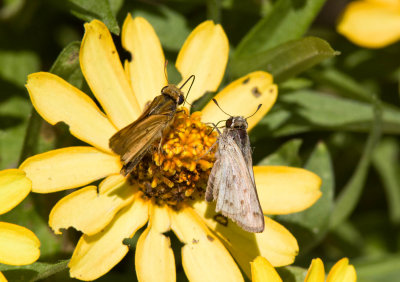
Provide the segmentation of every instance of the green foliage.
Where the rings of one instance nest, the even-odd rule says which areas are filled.
[[[241,41],[238,46],[235,55],[237,57],[242,57],[249,54],[261,52],[277,46],[291,40],[297,39],[304,35],[311,23],[317,15],[325,1],[325,0],[306,1],[302,0],[297,0],[293,1],[289,0],[277,0],[271,10],[271,11],[254,26]]]
[[[276,82],[280,82],[297,75],[324,60],[339,54],[333,50],[327,42],[319,38],[313,37],[307,37],[301,39],[290,41],[277,46],[271,49],[249,55],[242,56],[238,58],[234,58],[231,67],[233,76],[238,77],[244,75],[249,72],[257,70],[263,70],[272,73]]]
[[[61,271],[66,269],[69,260],[65,260],[52,264],[48,263],[36,262],[30,265],[24,266],[20,266],[0,265],[0,271],[4,273],[10,281],[23,282],[28,281],[32,282],[41,280],[57,273]]]
[[[85,21],[89,22],[95,19],[103,21],[109,29],[112,32],[117,35],[121,32],[117,21],[115,16],[118,11],[118,7],[121,5],[122,1],[95,0],[67,0],[67,7],[73,15]],[[109,4],[113,2],[113,5]]]
[[[84,22],[96,19],[103,21],[113,34],[114,41],[123,60],[128,56],[121,46],[119,37],[124,20],[128,13],[146,18],[153,26],[165,50],[170,81],[176,83],[182,78],[174,65],[177,54],[191,30],[207,18],[213,20],[223,27],[230,41],[230,57],[221,89],[234,79],[256,70],[271,72],[279,88],[279,95],[275,105],[249,134],[254,147],[253,160],[259,165],[284,165],[304,168],[314,172],[322,179],[321,196],[315,204],[302,212],[272,217],[293,233],[301,249],[294,265],[277,268],[284,281],[303,281],[311,259],[321,257],[327,270],[340,258],[347,256],[356,267],[359,281],[394,281],[399,278],[400,168],[399,162],[400,146],[400,104],[399,100],[400,88],[400,42],[378,50],[357,47],[336,33],[334,23],[340,18],[334,11],[341,9],[337,1],[311,0],[286,0],[266,1],[204,0],[188,1],[182,0],[148,1],[101,0],[35,1],[7,0],[0,9],[0,169],[16,167],[29,156],[57,148],[84,144],[70,135],[66,124],[50,126],[34,111],[24,86],[28,74],[39,71],[50,71],[93,97],[80,69],[79,51]],[[0,217],[1,221],[13,222],[31,229],[41,239],[41,256],[38,262],[28,266],[14,266],[0,265],[0,269],[10,281],[69,281],[67,264],[80,234],[68,232],[62,236],[55,236],[48,226],[48,216],[56,201],[66,194],[61,192],[54,196],[31,194],[16,208]],[[130,281],[135,278],[133,256],[140,231],[132,238],[123,241],[131,250],[130,258],[122,262],[101,279],[105,281]],[[170,232],[164,235],[170,238],[175,257],[178,282],[187,279],[182,268],[179,239]],[[191,111],[202,109],[216,93],[209,92],[195,102]]]
[[[283,223],[295,236],[298,241],[300,249],[305,252],[320,242],[324,237],[328,231],[330,218],[333,208],[334,178],[331,158],[327,149],[323,143],[318,143],[304,166],[304,168],[315,173],[321,178],[322,182],[321,190],[322,195],[315,204],[306,210],[301,212],[285,215],[276,216],[275,219]],[[300,162],[299,151],[301,144],[301,140],[294,139],[285,144],[275,152],[259,163],[259,165],[276,165],[301,166]]]

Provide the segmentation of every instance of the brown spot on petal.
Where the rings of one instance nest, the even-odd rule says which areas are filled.
[[[254,87],[251,91],[253,95],[257,98],[261,96],[261,93],[257,87]]]
[[[198,240],[193,238],[192,243],[194,244],[196,244],[200,241]]]
[[[243,84],[247,84],[250,80],[249,76],[248,78],[244,79],[242,83]]]
[[[212,236],[208,235],[207,234],[207,239],[211,242],[215,241],[214,240],[214,238]]]

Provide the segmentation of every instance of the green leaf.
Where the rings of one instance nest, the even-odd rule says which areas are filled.
[[[386,195],[388,206],[390,218],[393,223],[400,223],[400,182],[399,173],[400,169],[398,161],[399,150],[399,146],[398,141],[392,138],[388,138],[383,140],[377,147],[374,152],[373,157],[373,163],[379,174],[383,183]]]
[[[380,256],[372,258],[369,258],[354,260],[351,263],[355,266],[357,274],[357,278],[359,282],[365,281],[388,282],[397,281],[400,276],[400,254],[393,254],[395,255]]]
[[[0,81],[0,169],[18,166],[18,158],[20,154],[23,142],[23,138],[29,115],[30,109],[30,103],[27,98],[27,94],[24,87],[27,75],[38,70],[40,62],[36,54],[29,51],[22,51],[0,50]]]
[[[162,44],[163,48],[172,51],[177,51],[180,49],[188,35],[190,34],[190,29],[186,19],[183,15],[168,7],[163,5],[155,5],[135,4],[131,11],[132,17],[140,16],[146,18],[154,28]]]
[[[31,282],[40,280],[46,278],[59,272],[67,269],[67,266],[70,260],[64,260],[53,264],[49,263],[36,262],[30,265],[22,266],[13,266],[0,264],[0,271],[4,273],[8,280],[17,282],[19,281],[24,282],[29,281]]]
[[[381,134],[382,110],[378,100],[376,101],[374,107],[374,114],[375,118],[372,125],[372,129],[370,133],[361,158],[352,176],[337,198],[331,219],[330,226],[333,229],[349,217],[355,208],[360,198],[366,179],[373,151],[375,146],[379,141]]]
[[[85,21],[89,22],[95,19],[101,20],[108,28],[113,34],[119,35],[120,31],[118,24],[112,9],[108,0],[68,0],[67,5],[71,13],[77,17]]]
[[[23,144],[23,139],[25,132],[30,109],[30,102],[25,98],[16,95],[12,96],[10,94],[10,98],[0,104],[0,168],[3,169],[11,167],[16,167],[18,164],[18,160]]]
[[[207,7],[207,18],[214,21],[214,22],[219,23],[221,18],[221,1],[217,0],[208,0],[206,1]]]
[[[275,137],[296,134],[313,130],[341,130],[359,132],[370,132],[371,124],[374,120],[373,107],[368,103],[352,100],[331,95],[326,93],[309,90],[300,90],[289,93],[286,93],[278,97],[278,102],[268,114],[258,124],[252,131],[252,135],[256,140],[271,136]],[[400,134],[400,109],[393,106],[383,106],[382,123],[382,132],[389,134]]]
[[[366,248],[367,250],[366,243],[367,239],[363,236],[363,231],[358,229],[353,223],[349,221],[345,221],[330,232],[326,239],[329,243],[328,246],[331,257],[344,257],[342,256],[350,257],[354,257],[359,256]],[[367,232],[366,229],[364,232]]]
[[[7,20],[8,20],[20,12],[24,7],[25,1],[23,0],[9,0],[7,1],[3,1],[0,11],[0,18],[2,21]]]
[[[313,80],[320,83],[326,87],[331,87],[336,90],[335,93],[342,96],[358,100],[369,102],[373,102],[373,95],[369,89],[360,84],[351,77],[346,74],[339,71],[333,68],[329,68],[322,70],[311,70],[306,74],[310,75]]]
[[[292,139],[281,146],[277,151],[261,160],[257,165],[278,165],[293,166],[297,167],[301,166],[301,160],[299,156],[299,150],[302,143],[302,139]]]
[[[295,266],[285,266],[287,267],[282,267],[276,268],[276,269],[282,280],[282,281],[289,282],[301,282],[305,281],[305,278],[307,273],[307,269]]]
[[[234,57],[231,63],[230,68],[233,76],[236,77],[242,76],[250,72],[258,70],[263,70],[273,74],[275,82],[281,82],[293,77],[317,64],[326,59],[338,55],[325,40],[315,37],[306,37],[306,38],[290,41],[268,50],[239,57]]]
[[[27,75],[38,70],[39,68],[39,60],[37,55],[29,51],[16,51],[0,50],[0,65],[2,66],[0,69],[0,78],[5,81],[13,84],[20,87],[24,87],[26,80]]]
[[[277,46],[290,40],[297,39],[305,34],[313,20],[317,15],[325,1],[326,0],[278,0],[269,14],[259,21],[252,29],[242,40],[239,44],[236,50],[235,55],[236,58],[242,57],[257,52],[261,52]]]
[[[331,157],[324,143],[319,143],[316,147],[305,165],[305,169],[313,172],[320,176],[322,183],[321,189],[322,195],[315,204],[314,204],[309,208],[301,212],[285,215],[276,216],[277,221],[283,222],[286,227],[291,231],[298,241],[300,249],[301,249],[303,254],[322,240],[328,231],[329,221],[333,206],[334,182],[334,176]]]
[[[72,42],[62,50],[56,60],[51,67],[50,72],[55,74],[59,76],[70,83],[78,88],[82,88],[84,82],[84,78],[80,68],[79,59],[80,41],[76,41]]]

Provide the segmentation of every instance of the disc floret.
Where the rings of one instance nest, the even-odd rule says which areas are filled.
[[[154,199],[157,203],[161,204],[165,203],[171,206],[178,207],[179,204],[187,200],[193,200],[203,198],[209,175],[215,159],[214,155],[215,148],[210,149],[217,140],[217,135],[215,131],[211,133],[211,128],[205,124],[201,122],[201,112],[196,112],[189,114],[187,109],[182,107],[178,110],[173,122],[163,134],[162,140],[155,143],[153,147],[131,173],[131,180],[136,184],[146,197]]]

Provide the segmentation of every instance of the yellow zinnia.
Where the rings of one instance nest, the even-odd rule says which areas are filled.
[[[354,43],[363,47],[372,48],[379,48],[384,47],[397,41],[400,39],[400,0],[362,0],[360,1],[355,1],[348,4],[341,18],[337,27],[338,32],[345,36]]]
[[[253,282],[261,282],[265,281],[274,282],[283,282],[279,275],[271,264],[263,257],[259,256],[251,263],[252,279]],[[357,280],[356,273],[354,266],[349,264],[348,258],[344,258],[340,260],[333,266],[328,274],[326,281],[329,282],[354,282]],[[306,276],[304,282],[325,282],[325,272],[323,263],[321,259],[317,258],[318,259],[313,259]]]
[[[25,265],[30,264],[37,260],[40,255],[40,242],[33,232],[24,227],[9,223],[4,222],[0,222],[0,263],[11,265]],[[12,209],[16,206],[28,195],[31,190],[31,181],[26,177],[24,172],[18,169],[9,169],[0,171],[0,214],[4,214]],[[7,281],[2,273],[0,271],[0,281]]]
[[[100,110],[91,98],[59,77],[49,73],[37,73],[29,75],[27,86],[33,105],[42,117],[50,123],[65,122],[73,135],[92,146],[71,147],[55,150],[34,156],[26,160],[21,167],[32,181],[34,192],[47,193],[80,187],[99,179],[105,178],[99,186],[87,186],[70,194],[59,201],[50,214],[49,224],[58,235],[62,228],[74,227],[84,233],[76,247],[69,264],[70,276],[83,280],[92,280],[104,275],[129,252],[122,239],[132,237],[136,231],[148,222],[147,227],[138,240],[135,256],[136,273],[140,281],[176,281],[175,260],[166,232],[172,230],[184,245],[182,249],[182,265],[189,280],[238,281],[244,280],[236,262],[250,276],[250,261],[260,254],[268,258],[274,266],[291,264],[298,251],[297,241],[290,232],[277,222],[265,217],[265,232],[258,234],[245,232],[231,222],[225,222],[215,214],[215,204],[209,204],[197,195],[204,190],[213,161],[212,154],[205,158],[199,158],[204,150],[211,146],[216,137],[203,122],[216,122],[227,117],[211,102],[203,111],[188,115],[186,110],[178,113],[173,125],[178,130],[170,129],[163,135],[163,145],[166,155],[160,156],[157,152],[141,161],[129,179],[119,174],[121,168],[120,157],[112,153],[108,145],[110,137],[117,131],[135,120],[149,101],[153,99],[167,83],[164,72],[165,59],[158,37],[150,24],[143,18],[132,19],[129,14],[122,28],[122,46],[131,53],[131,60],[122,65],[109,32],[104,24],[97,20],[86,24],[79,57],[83,75],[105,113]],[[191,74],[196,76],[189,96],[190,103],[208,91],[216,91],[223,77],[228,58],[229,44],[223,28],[209,20],[201,24],[190,34],[178,55],[176,66],[185,81]],[[265,214],[283,214],[301,211],[312,205],[322,195],[319,190],[321,179],[303,168],[276,167],[254,167],[256,182],[261,205]],[[222,107],[235,114],[247,116],[253,113],[259,104],[263,104],[261,110],[249,120],[249,128],[253,127],[272,106],[277,98],[277,89],[270,74],[258,71],[236,80],[223,89],[216,97]],[[181,204],[174,206],[174,199]]]

